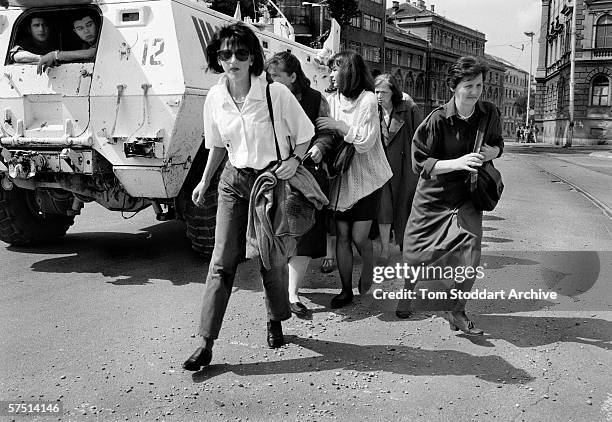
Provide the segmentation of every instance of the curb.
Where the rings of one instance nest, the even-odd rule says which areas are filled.
[[[601,151],[602,152],[593,152],[589,154],[590,157],[601,158],[612,159],[612,151],[605,152]]]

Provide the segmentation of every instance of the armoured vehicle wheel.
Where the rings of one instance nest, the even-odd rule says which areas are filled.
[[[189,198],[186,202],[185,207],[184,216],[186,224],[186,234],[191,243],[193,250],[206,257],[210,257],[213,251],[216,220],[217,200],[217,188],[218,180],[206,191],[204,205],[200,207],[195,206]]]
[[[31,246],[49,241],[65,235],[67,230],[74,222],[74,216],[45,213],[39,211],[40,207],[36,204],[36,192],[14,187],[8,191],[0,188],[0,240],[16,246]],[[50,199],[59,210],[63,203]]]
[[[208,155],[208,151],[202,145],[195,159],[192,167],[184,184],[181,195],[182,201],[183,218],[186,223],[186,234],[191,243],[193,250],[204,257],[210,257],[214,247],[214,238],[216,221],[217,199],[217,190],[220,176],[225,164],[225,160],[220,164],[218,169],[211,182],[211,184],[205,195],[205,201],[203,207],[198,207],[193,204],[191,197],[193,189],[200,180],[203,173]]]

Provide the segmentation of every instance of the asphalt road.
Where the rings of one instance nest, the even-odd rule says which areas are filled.
[[[0,246],[2,269],[0,305],[0,400],[60,400],[65,410],[61,420],[348,420],[439,420],[612,421],[612,390],[609,365],[612,345],[611,279],[612,271],[612,223],[608,215],[579,190],[546,172],[546,166],[570,166],[564,170],[579,176],[582,168],[598,174],[603,186],[610,186],[612,161],[582,154],[538,153],[513,145],[497,164],[503,173],[507,189],[498,208],[484,217],[483,261],[486,277],[478,283],[479,289],[558,292],[558,299],[506,300],[474,300],[467,306],[470,314],[487,335],[479,339],[451,333],[442,313],[425,311],[408,321],[394,317],[394,304],[375,300],[370,294],[357,299],[352,307],[334,311],[326,307],[340,285],[336,274],[323,275],[318,272],[319,261],[313,261],[302,297],[313,312],[312,320],[293,319],[283,324],[288,345],[273,351],[265,347],[265,310],[256,267],[248,262],[241,265],[221,336],[215,347],[212,367],[196,374],[183,371],[180,365],[200,341],[194,336],[207,264],[192,254],[179,222],[157,223],[150,209],[128,219],[90,203],[60,244],[33,249]]]

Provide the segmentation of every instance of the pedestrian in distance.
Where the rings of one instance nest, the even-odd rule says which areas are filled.
[[[527,143],[535,143],[536,140],[534,126],[532,125],[530,125],[527,134]]]
[[[377,218],[379,229],[381,245],[381,258],[383,262],[388,260],[390,252],[390,233],[393,226],[394,238],[402,250],[403,244],[403,236],[406,224],[411,208],[418,177],[412,170],[411,153],[412,138],[416,129],[423,119],[417,104],[410,98],[404,100],[396,78],[389,74],[382,74],[375,78],[375,91],[381,113],[381,134],[385,149],[387,159],[393,173],[392,178],[383,186],[381,196]]]
[[[366,64],[361,56],[352,52],[342,52],[333,56],[333,76],[336,81],[337,93],[329,97],[331,117],[321,117],[317,119],[317,129],[322,130],[334,130],[347,143],[352,144],[355,150],[355,154],[347,169],[342,175],[332,179],[330,193],[330,206],[334,211],[336,234],[336,258],[342,286],[342,291],[331,300],[330,308],[340,308],[352,302],[353,298],[352,284],[353,258],[352,244],[354,243],[362,259],[361,276],[358,283],[360,293],[364,294],[372,284],[373,270],[373,255],[372,242],[368,237],[373,219],[375,219],[382,186],[392,177],[391,169],[386,158],[380,136],[380,122],[378,112],[378,104],[374,90],[374,82]]]
[[[289,52],[281,52],[274,55],[266,64],[266,69],[269,79],[287,86],[295,96],[313,124],[318,117],[329,117],[329,105],[325,98],[316,90],[310,87],[310,81],[303,72],[298,58]],[[308,317],[308,310],[299,299],[299,289],[304,279],[311,258],[318,258],[326,256],[326,242],[327,234],[325,220],[325,209],[316,211],[315,216],[315,226],[300,238],[297,244],[295,255],[289,258],[288,265],[288,281],[290,309],[298,317]],[[324,193],[328,191],[327,173],[323,167],[323,158],[332,147],[333,139],[333,132],[317,130],[315,136],[311,141],[303,164],[313,175]]]
[[[254,32],[241,21],[219,28],[206,48],[206,57],[209,69],[222,74],[217,84],[212,87],[207,94],[203,110],[205,146],[210,150],[202,178],[193,191],[192,200],[197,205],[203,205],[204,196],[217,169],[227,154],[228,158],[219,180],[214,246],[204,290],[199,332],[203,339],[202,344],[183,364],[185,370],[197,371],[211,363],[213,343],[218,337],[231,292],[238,264],[245,255],[250,195],[258,175],[273,170],[277,179],[286,180],[294,176],[315,133],[314,127],[291,91],[280,83],[267,84],[263,73],[264,55],[260,42]],[[267,312],[267,342],[269,347],[276,348],[284,344],[281,321],[291,318],[286,277],[286,256],[274,261],[270,269],[265,266],[260,255],[259,261]],[[274,118],[273,128],[267,101],[268,86]],[[275,132],[279,140],[291,139],[295,149],[291,154],[289,142],[275,142]],[[277,149],[283,160],[278,164]]]
[[[456,274],[469,268],[476,269],[480,264],[482,232],[482,212],[476,209],[470,197],[467,182],[470,174],[477,173],[483,162],[495,159],[502,154],[504,144],[502,134],[500,112],[494,104],[479,100],[483,90],[483,84],[488,68],[484,63],[470,56],[459,58],[449,69],[447,82],[454,95],[448,103],[434,110],[418,128],[413,139],[412,152],[413,169],[420,175],[404,238],[404,259],[407,264],[414,267],[422,265],[435,268],[453,267]],[[484,333],[465,314],[466,299],[455,299],[450,310],[449,323],[452,330],[460,330],[469,335],[480,335]],[[454,278],[449,280],[459,292],[470,292],[476,278],[472,271],[462,282]],[[488,119],[489,123],[485,131],[483,146],[479,153],[473,152],[478,129],[482,119]],[[397,313],[407,318],[411,310],[409,301],[400,301]],[[416,284],[410,283],[413,289]]]

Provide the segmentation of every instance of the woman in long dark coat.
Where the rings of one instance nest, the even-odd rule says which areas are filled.
[[[477,172],[482,163],[499,157],[503,150],[500,113],[495,104],[479,101],[488,67],[473,57],[461,57],[449,70],[447,82],[454,95],[449,102],[433,111],[417,129],[413,140],[412,151],[413,168],[420,176],[404,238],[404,261],[413,267],[424,265],[433,268],[452,268],[455,275],[451,279],[434,275],[424,279],[450,281],[460,292],[470,292],[477,274],[471,271],[469,276],[457,278],[457,274],[467,268],[477,269],[480,264],[482,232],[482,212],[476,209],[470,198],[467,181],[471,173]],[[484,334],[465,314],[466,299],[454,299],[450,308],[449,322],[451,330],[459,330],[471,335]],[[473,152],[477,131],[482,118],[489,121],[480,153]]]
[[[378,221],[381,243],[381,258],[386,261],[389,257],[390,231],[393,227],[394,238],[402,250],[403,244],[403,236],[410,211],[419,176],[412,170],[411,153],[411,143],[415,130],[422,120],[421,112],[415,102],[409,97],[404,99],[396,79],[391,74],[381,74],[375,80],[375,91],[381,111],[381,132],[388,161],[393,173],[392,177],[383,188],[377,221]]]

